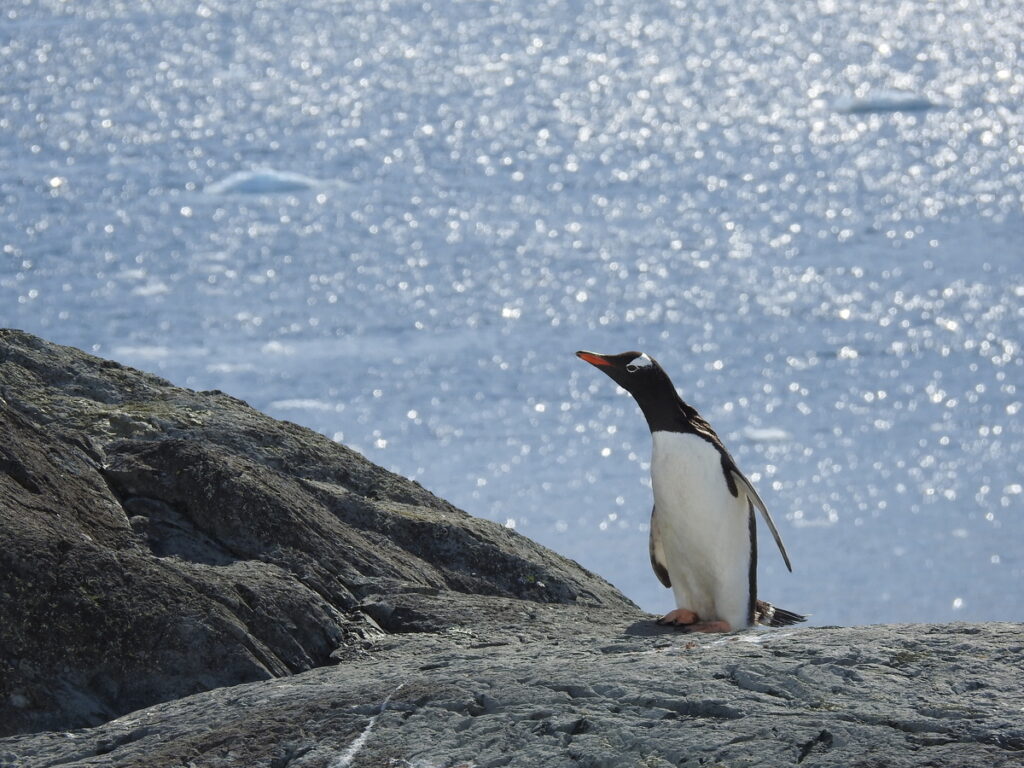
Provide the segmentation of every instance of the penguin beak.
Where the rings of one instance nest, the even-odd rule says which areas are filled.
[[[613,362],[609,361],[606,357],[599,354],[585,351],[578,351],[576,354],[579,358],[597,367],[615,367]]]

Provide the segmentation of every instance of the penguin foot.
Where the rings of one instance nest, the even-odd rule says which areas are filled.
[[[660,625],[683,626],[695,625],[699,620],[698,615],[694,612],[687,609],[678,608],[670,612],[655,622]]]
[[[684,630],[689,633],[725,633],[733,631],[731,625],[726,621],[719,620],[717,621],[703,622],[687,625]]]

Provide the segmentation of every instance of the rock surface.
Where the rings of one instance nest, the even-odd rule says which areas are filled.
[[[651,629],[651,622],[608,621],[607,611],[492,598],[503,606],[506,629],[466,630],[388,638],[367,658],[282,679],[218,689],[134,713],[97,728],[70,733],[45,733],[0,740],[0,766],[32,768],[60,765],[150,768],[154,766],[316,768],[455,768],[516,767],[823,766],[846,768],[1021,766],[1024,755],[1021,627],[1013,625],[882,626],[861,628],[778,630],[721,637],[697,637]]]
[[[62,766],[341,768],[483,768],[487,766],[855,766],[1018,766],[1024,764],[1024,638],[1019,624],[917,625],[780,630],[696,637],[658,626],[607,583],[511,531],[469,515],[309,430],[270,419],[227,395],[177,389],[161,379],[14,331],[0,331],[0,736],[0,768]]]
[[[0,330],[0,634],[0,734],[94,725],[141,707],[221,686],[291,674],[358,656],[387,634],[431,631],[483,621],[479,604],[483,596],[592,606],[628,613],[637,609],[605,581],[511,530],[465,514],[411,482],[310,430],[270,418],[219,392],[199,393],[173,386],[161,379],[18,331]]]

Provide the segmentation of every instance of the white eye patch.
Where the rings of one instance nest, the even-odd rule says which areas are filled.
[[[635,372],[642,368],[647,368],[653,365],[653,362],[649,356],[644,353],[642,353],[639,357],[635,358],[631,363],[627,364],[626,369],[629,372]]]

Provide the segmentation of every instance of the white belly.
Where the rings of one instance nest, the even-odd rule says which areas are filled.
[[[652,479],[656,513],[655,525],[678,607],[695,611],[703,621],[725,620],[736,630],[748,625],[750,593],[753,588],[750,577],[751,549],[748,500],[742,492],[738,498],[730,493],[722,471],[720,455],[712,444],[693,434],[658,431],[653,433]]]

